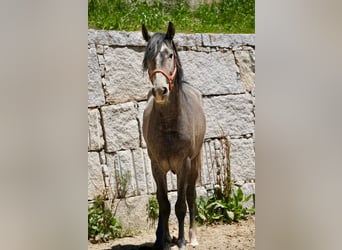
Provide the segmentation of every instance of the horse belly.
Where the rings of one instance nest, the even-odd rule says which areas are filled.
[[[172,140],[159,138],[158,143],[155,144],[148,147],[151,152],[154,159],[162,169],[166,172],[170,170],[176,174],[181,166],[184,159],[191,156],[192,149],[190,140],[173,140],[176,138],[175,136]]]

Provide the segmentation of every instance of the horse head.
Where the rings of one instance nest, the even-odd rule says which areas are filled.
[[[178,56],[175,45],[173,41],[173,38],[175,34],[175,29],[173,23],[169,22],[168,28],[166,33],[156,33],[151,36],[148,31],[144,24],[142,27],[142,32],[144,39],[148,42],[146,48],[143,63],[143,68],[148,71],[149,77],[151,81],[153,86],[151,92],[154,97],[156,103],[161,104],[167,103],[170,94],[174,88],[175,84],[177,81],[178,72],[180,69],[180,65]]]

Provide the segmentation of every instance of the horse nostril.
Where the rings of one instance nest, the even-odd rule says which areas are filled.
[[[168,90],[166,87],[158,88],[159,87],[155,87],[150,91],[152,91],[152,95],[154,96],[158,95],[159,96],[163,96],[167,94]]]

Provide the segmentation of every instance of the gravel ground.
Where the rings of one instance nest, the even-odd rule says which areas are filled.
[[[198,226],[197,229],[197,238],[199,242],[199,246],[195,247],[191,247],[187,244],[187,249],[200,250],[209,250],[213,249],[218,250],[255,250],[255,217],[251,216],[248,220],[228,225]],[[154,229],[152,229],[132,237],[127,237],[114,240],[105,243],[97,244],[88,243],[88,250],[125,250],[152,249],[151,247],[155,239]],[[170,226],[170,232],[171,236],[177,236],[177,225],[173,226]],[[177,246],[172,246],[171,250],[178,250]]]

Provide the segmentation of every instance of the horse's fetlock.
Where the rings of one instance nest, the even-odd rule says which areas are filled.
[[[185,239],[183,238],[184,239],[180,239],[177,241],[177,245],[179,249],[180,250],[185,250],[186,248]]]

